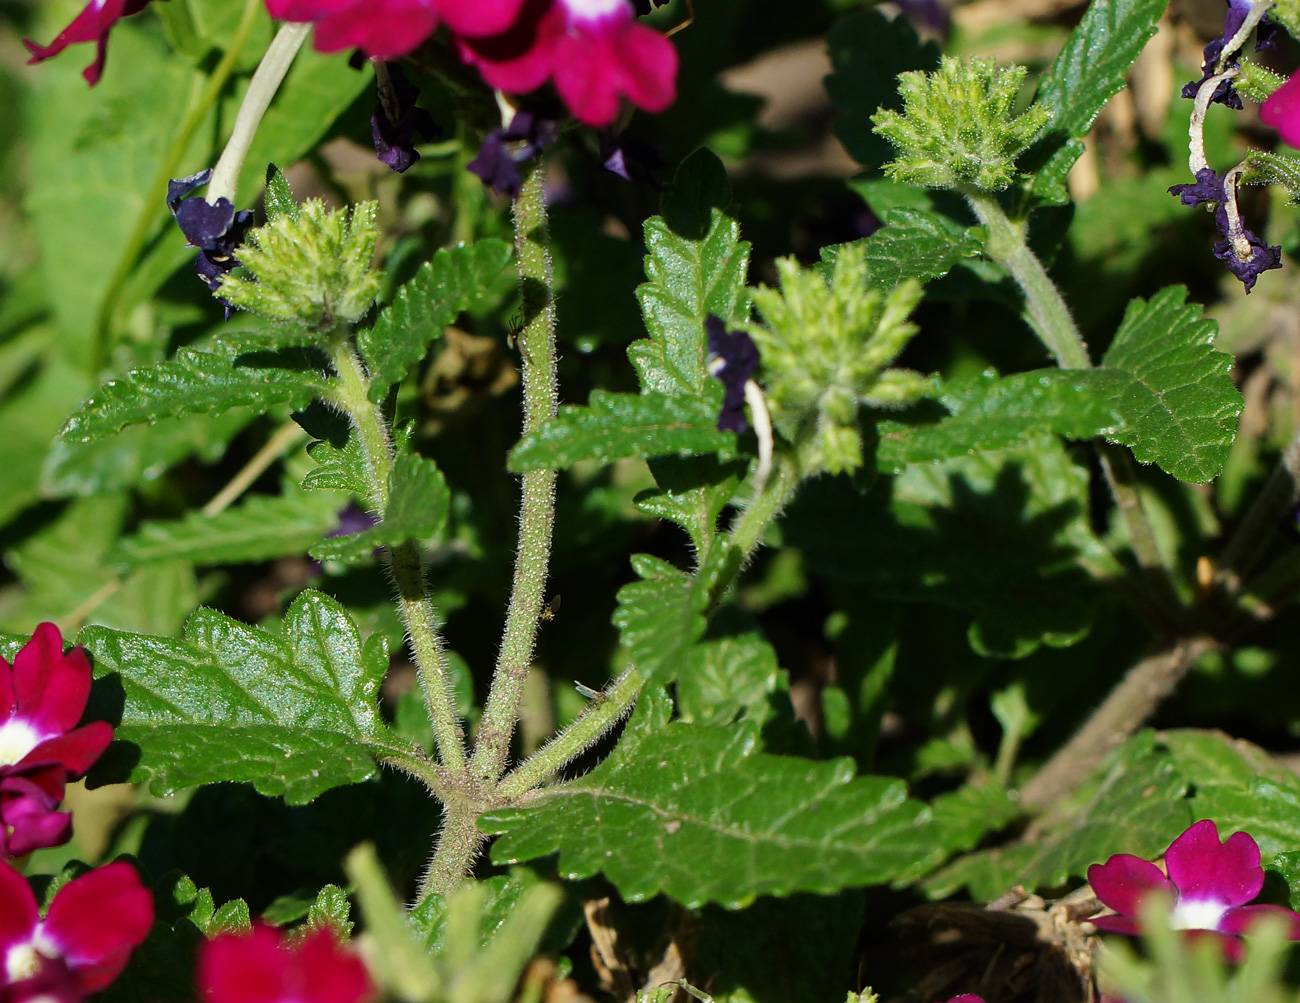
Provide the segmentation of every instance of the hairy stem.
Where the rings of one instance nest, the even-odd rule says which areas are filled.
[[[468,801],[453,800],[444,804],[444,823],[438,837],[437,848],[421,880],[417,896],[417,904],[433,893],[448,895],[458,887],[470,873],[476,858],[487,837],[477,829],[476,819],[480,809]]]
[[[1011,221],[993,195],[970,187],[963,192],[976,215],[988,232],[984,251],[1012,275],[1024,294],[1027,317],[1034,330],[1062,369],[1089,369],[1092,364],[1085,343],[1061,294],[1027,243],[1024,223]]]
[[[1111,692],[1078,732],[1020,789],[1019,800],[1026,808],[1044,808],[1072,790],[1100,765],[1107,754],[1119,745],[1141,725],[1164,699],[1170,695],[1199,657],[1216,646],[1216,642],[1206,636],[1181,640],[1138,662]]]
[[[511,595],[502,644],[476,742],[471,771],[476,778],[495,781],[506,765],[543,606],[553,531],[556,471],[540,470],[523,474],[519,537]],[[556,414],[558,397],[556,363],[554,298],[542,168],[539,164],[526,180],[514,204],[515,239],[525,323],[519,338],[523,377],[524,407],[523,434],[527,435]]]
[[[144,208],[124,246],[97,311],[95,326],[94,367],[99,369],[107,362],[112,319],[146,241],[165,213],[165,197],[169,180],[177,175],[180,164],[198,129],[213,107],[234,71],[256,24],[261,4],[260,0],[247,0],[229,47],[215,67],[198,97],[186,111],[162,160],[146,191]]]
[[[589,703],[578,718],[518,767],[501,780],[496,789],[496,795],[503,799],[512,799],[537,786],[584,752],[608,732],[632,707],[645,681],[644,677],[636,668],[630,668]]]
[[[388,563],[398,594],[399,607],[411,643],[425,705],[435,736],[440,762],[454,774],[463,774],[466,766],[462,730],[456,711],[448,662],[435,615],[425,587],[418,549],[412,542],[388,549]],[[394,460],[392,443],[383,414],[368,398],[369,380],[362,363],[352,347],[345,329],[336,328],[328,338],[331,357],[338,375],[336,402],[348,415],[362,447],[371,495],[368,499],[373,510],[382,518],[389,498],[389,480]]]

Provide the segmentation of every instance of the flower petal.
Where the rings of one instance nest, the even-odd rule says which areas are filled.
[[[1268,97],[1258,112],[1262,123],[1277,130],[1283,141],[1294,147],[1300,147],[1300,75],[1294,75]]]
[[[621,89],[632,103],[648,112],[657,113],[669,107],[676,98],[675,85],[678,66],[678,56],[675,46],[662,34],[644,25],[634,22],[629,24],[618,46]]]
[[[317,20],[314,35],[314,45],[321,52],[332,52],[359,47],[371,58],[390,60],[409,54],[426,40],[438,26],[438,17],[427,0],[359,0],[337,12]]]
[[[375,998],[375,989],[365,966],[358,956],[338,943],[333,932],[326,928],[321,928],[307,937],[296,946],[296,961],[303,980],[301,998],[317,1003],[356,1003]]]
[[[1254,839],[1244,832],[1235,833],[1221,845],[1215,822],[1203,820],[1193,824],[1171,844],[1165,857],[1169,878],[1178,890],[1179,899],[1183,901],[1211,900],[1226,906],[1241,906],[1255,898],[1263,887],[1264,875],[1260,862],[1260,851]]]
[[[40,743],[30,751],[15,767],[24,769],[56,763],[61,764],[66,768],[70,777],[75,778],[85,773],[112,741],[113,730],[111,725],[103,721],[91,723]]]
[[[1091,918],[1087,920],[1100,931],[1136,936],[1142,933],[1137,920],[1132,917],[1119,915],[1105,915]]]
[[[89,84],[94,85],[100,79],[106,55],[107,39],[113,25],[124,16],[138,12],[147,4],[148,0],[92,0],[48,46],[42,46],[24,38],[24,43],[33,56],[28,63],[38,63],[59,54],[70,44],[94,41],[97,45],[96,58],[83,71],[83,76]]]
[[[25,878],[7,864],[0,862],[0,959],[13,945],[29,941],[39,920],[38,906],[34,895]]]
[[[200,947],[196,976],[200,997],[204,1003],[279,1003],[283,999],[287,972],[293,958],[280,944],[280,935],[273,929],[261,925],[246,933],[220,935]]]
[[[1113,910],[1127,916],[1136,916],[1142,899],[1152,891],[1161,890],[1172,894],[1174,890],[1159,868],[1148,861],[1130,854],[1113,855],[1105,864],[1089,866],[1087,877],[1098,899]]]
[[[509,29],[519,16],[524,0],[440,0],[437,4],[438,13],[454,34],[470,37],[484,37],[498,34]]]
[[[94,992],[110,983],[124,968],[132,952],[147,936],[153,923],[154,911],[152,898],[129,863],[118,862],[97,868],[65,885],[54,897],[42,926],[42,934],[54,944],[76,976],[83,992]]]
[[[19,713],[42,733],[66,732],[76,726],[84,711],[91,687],[91,669],[83,648],[74,647],[64,654],[61,633],[53,623],[42,623],[37,627],[30,641],[17,653],[14,666],[15,686]]]
[[[1249,933],[1252,926],[1265,916],[1274,916],[1286,921],[1288,925],[1287,936],[1292,940],[1300,940],[1300,914],[1280,906],[1265,904],[1232,907],[1224,915],[1219,926],[1222,933],[1239,935]]]

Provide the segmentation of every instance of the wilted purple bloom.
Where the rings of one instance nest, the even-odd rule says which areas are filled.
[[[441,131],[427,111],[416,105],[420,92],[408,79],[397,63],[375,62],[378,101],[371,118],[373,139],[378,159],[389,166],[393,172],[403,173],[421,157],[414,147],[418,142],[432,140],[441,135]]]
[[[1224,37],[1217,37],[1207,44],[1203,52],[1204,60],[1202,70],[1202,77],[1198,80],[1190,82],[1183,87],[1181,93],[1184,98],[1195,99],[1202,84],[1216,74],[1216,66],[1225,44]],[[1231,80],[1222,80],[1216,87],[1211,98],[1211,103],[1220,103],[1233,110],[1242,110],[1243,106],[1240,96],[1232,85]],[[1225,68],[1238,68],[1239,62],[1229,61]]]
[[[514,197],[518,195],[522,182],[519,165],[533,158],[546,146],[559,137],[560,122],[520,110],[512,118],[508,128],[496,128],[487,134],[477,156],[467,165],[467,169],[496,191]]]
[[[624,135],[606,131],[600,134],[600,158],[605,169],[628,181],[640,181],[659,188],[654,178],[655,172],[664,166],[663,161],[651,145],[628,138]]]
[[[1184,183],[1171,186],[1168,190],[1169,194],[1178,196],[1183,205],[1192,207],[1205,203],[1222,203],[1225,199],[1224,178],[1208,166],[1197,171],[1195,183]]]
[[[1224,44],[1235,36],[1245,22],[1246,18],[1256,5],[1256,0],[1227,0],[1228,4],[1223,35]],[[1276,26],[1266,17],[1257,24],[1255,52],[1273,47],[1273,36]]]
[[[200,250],[194,269],[214,293],[219,288],[221,276],[233,270],[239,263],[234,254],[252,223],[253,213],[249,210],[236,211],[233,203],[223,197],[212,203],[201,197],[185,198],[192,192],[209,182],[212,171],[206,170],[196,174],[169,181],[166,203],[190,245]],[[234,308],[224,300],[218,299],[224,308],[227,320]]]
[[[708,372],[722,382],[725,390],[723,406],[719,414],[717,428],[742,433],[748,428],[744,408],[746,383],[751,379],[760,362],[760,355],[757,347],[747,333],[741,330],[727,331],[724,321],[710,313],[705,322],[708,344]]]
[[[1238,236],[1244,239],[1240,242],[1249,248],[1249,255],[1243,259],[1237,252],[1238,241],[1234,240],[1226,208],[1221,204],[1215,213],[1216,225],[1223,239],[1216,241],[1213,247],[1214,256],[1224,262],[1232,274],[1242,281],[1247,295],[1251,291],[1259,274],[1265,271],[1281,267],[1281,246],[1268,246],[1251,231],[1243,226]]]

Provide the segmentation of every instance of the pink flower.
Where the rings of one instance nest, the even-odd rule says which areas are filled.
[[[93,86],[100,78],[105,60],[108,36],[113,26],[123,17],[137,13],[147,5],[150,0],[91,0],[88,4],[54,40],[49,46],[41,46],[25,38],[24,43],[32,54],[29,64],[39,63],[61,52],[70,44],[94,41],[97,45],[96,56],[92,63],[83,70],[83,77]]]
[[[56,1000],[60,1003],[75,1003],[104,988],[122,972],[135,948],[146,938],[153,923],[153,900],[129,864],[114,863],[96,869],[68,883],[57,892],[42,920],[35,897],[26,880],[8,865],[0,863],[0,997],[8,1003],[23,1003]]]
[[[91,685],[91,670],[82,648],[63,652],[60,632],[52,622],[38,625],[29,642],[18,652],[12,667],[0,658],[0,856],[14,857],[44,846],[54,846],[66,841],[70,832],[70,816],[53,811],[63,797],[66,781],[83,775],[112,740],[112,727],[104,721],[75,728],[85,708]]]
[[[1294,147],[1300,147],[1300,74],[1297,74],[1272,93],[1260,108],[1260,119],[1264,124],[1276,129],[1283,141]]]
[[[1219,935],[1230,958],[1240,953],[1240,942],[1234,936],[1246,933],[1254,921],[1267,914],[1283,917],[1290,923],[1290,938],[1300,941],[1300,915],[1276,905],[1245,905],[1259,894],[1264,882],[1259,846],[1250,835],[1238,831],[1221,844],[1215,822],[1204,819],[1192,825],[1171,844],[1165,855],[1168,878],[1154,864],[1131,854],[1115,854],[1104,864],[1090,866],[1087,877],[1098,899],[1119,914],[1096,917],[1091,921],[1098,929],[1131,935],[1141,932],[1137,916],[1143,899],[1153,891],[1161,891],[1174,899],[1169,919],[1172,928]]]
[[[276,19],[315,23],[315,47],[324,53],[360,47],[369,57],[388,60],[408,54],[421,44],[444,22],[457,35],[491,35],[507,30],[516,19],[523,0],[266,0],[267,11]]]
[[[661,112],[673,102],[678,61],[675,47],[661,34],[638,22],[630,0],[527,0],[512,28],[496,36],[458,39],[463,60],[475,66],[489,85],[506,92],[521,93],[534,89],[550,78],[573,115],[590,126],[609,125],[617,116],[621,97],[650,112]]]
[[[332,931],[322,927],[295,943],[284,942],[276,929],[259,925],[245,934],[223,934],[202,945],[196,971],[202,1003],[362,1003],[376,998],[376,990],[361,959],[338,941]]]

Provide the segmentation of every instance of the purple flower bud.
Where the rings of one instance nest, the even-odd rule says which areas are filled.
[[[747,333],[741,330],[727,331],[724,323],[717,315],[710,314],[705,321],[708,343],[708,372],[723,383],[725,391],[723,406],[718,416],[717,429],[743,433],[748,427],[744,409],[746,383],[751,379],[760,362],[759,350]]]
[[[477,155],[466,168],[499,193],[516,197],[523,181],[518,166],[533,158],[560,135],[559,121],[538,116],[526,111],[519,111],[513,116],[508,129],[497,128],[487,134]]]
[[[625,134],[618,134],[603,131],[600,135],[600,158],[605,169],[630,182],[643,182],[659,188],[653,175],[665,165],[652,146],[627,138]]]
[[[1196,172],[1196,182],[1173,185],[1168,190],[1169,194],[1178,196],[1183,205],[1192,207],[1205,203],[1222,203],[1225,199],[1224,178],[1208,166]]]
[[[397,173],[403,173],[421,157],[414,148],[417,142],[435,139],[443,133],[428,112],[415,104],[421,92],[408,79],[397,63],[375,62],[378,102],[371,118],[372,132],[377,158]]]

